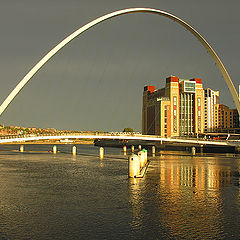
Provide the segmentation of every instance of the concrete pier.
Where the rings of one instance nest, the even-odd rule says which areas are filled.
[[[72,149],[72,154],[75,155],[77,154],[77,150],[76,146],[73,146]]]
[[[134,149],[134,145],[132,145],[131,150],[132,152],[136,151]]]
[[[148,150],[144,149],[142,151],[144,155],[144,159],[145,165],[147,162],[147,157],[148,159],[147,151]]]
[[[203,149],[204,145],[201,145],[200,148],[200,152],[203,153]]]
[[[129,157],[128,164],[128,174],[129,178],[133,178],[138,176],[140,172],[140,166],[139,157],[137,155],[133,154]]]
[[[139,161],[140,165],[140,169],[144,167],[145,163],[145,155],[143,151],[139,151],[138,154]]]
[[[105,148],[101,147],[99,149],[99,158],[102,159],[104,158],[104,149]]]
[[[57,146],[55,144],[53,147],[53,153],[56,154],[57,152]]]
[[[196,155],[196,148],[194,147],[192,147],[191,151],[192,149],[192,155]]]
[[[19,150],[20,152],[24,152],[24,147],[25,146],[21,145]]]
[[[152,146],[152,156],[155,156],[156,149],[155,146]]]

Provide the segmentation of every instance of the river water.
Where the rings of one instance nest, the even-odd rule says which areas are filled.
[[[152,159],[146,175],[143,179],[128,179],[128,162],[121,149],[105,148],[105,157],[102,161],[98,157],[98,148],[91,145],[77,145],[79,155],[75,156],[70,155],[72,145],[58,145],[59,154],[51,154],[52,145],[26,145],[24,153],[17,152],[19,145],[0,145],[0,239],[240,239],[240,156],[232,154],[205,154],[192,157],[182,152],[162,152]]]

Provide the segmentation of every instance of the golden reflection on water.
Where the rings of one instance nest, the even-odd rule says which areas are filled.
[[[174,154],[172,155],[161,155],[151,162],[151,168],[145,179],[133,179],[130,185],[130,195],[133,211],[133,220],[132,224],[135,226],[141,226],[141,216],[145,195],[150,195],[153,203],[158,205],[158,209],[161,221],[164,225],[165,229],[174,236],[182,237],[191,236],[196,239],[203,235],[206,238],[220,239],[221,235],[224,231],[224,227],[222,223],[224,216],[221,189],[225,186],[232,184],[233,178],[231,166],[220,166],[218,157],[214,156],[209,158],[205,156],[194,157],[190,156],[181,156]],[[158,178],[158,184],[156,188],[155,184]]]
[[[143,179],[135,178],[131,178],[129,179],[130,195],[130,202],[132,206],[132,220],[131,225],[133,229],[141,229],[142,223],[142,216],[141,212],[143,207],[143,201],[141,200],[141,196],[142,196],[140,192],[141,190],[141,185],[140,187],[141,180],[145,181]]]

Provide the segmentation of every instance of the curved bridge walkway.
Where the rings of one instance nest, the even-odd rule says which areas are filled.
[[[34,134],[26,135],[16,135],[0,136],[0,143],[7,143],[28,142],[40,140],[52,140],[75,139],[106,139],[129,140],[154,141],[163,143],[166,142],[187,144],[198,145],[204,145],[227,146],[234,146],[238,147],[240,145],[240,141],[236,140],[228,140],[230,141],[222,140],[208,140],[192,138],[165,138],[153,135],[130,134],[123,134],[101,133],[90,134],[82,133],[84,134],[78,133],[74,133],[70,134],[60,134],[38,135],[32,135]]]

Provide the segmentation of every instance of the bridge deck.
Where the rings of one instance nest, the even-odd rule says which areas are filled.
[[[235,141],[217,140],[208,140],[192,138],[165,138],[157,136],[151,135],[145,135],[137,134],[139,135],[124,134],[122,135],[104,134],[69,134],[67,135],[30,135],[8,136],[2,136],[0,139],[0,143],[10,143],[27,141],[48,140],[74,139],[105,139],[128,140],[137,140],[152,141],[163,142],[182,143],[200,145],[206,145],[227,146],[239,146],[240,141],[236,140]]]

